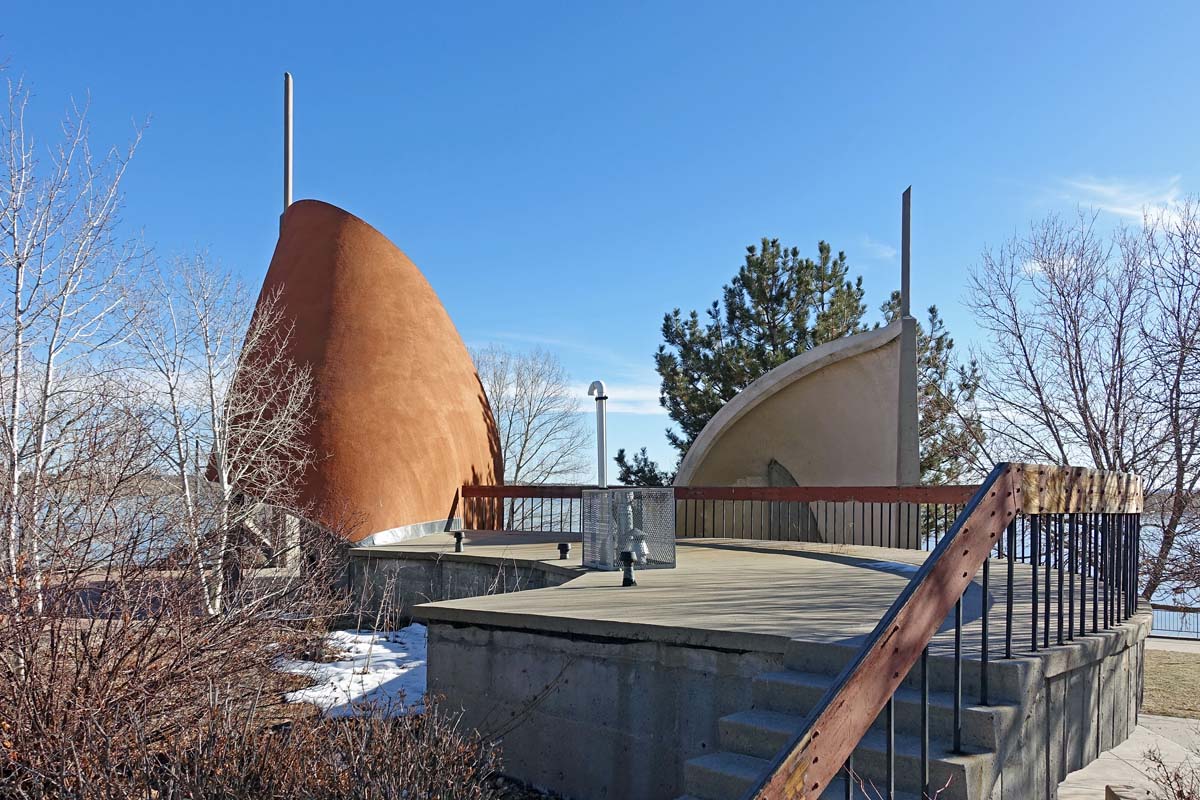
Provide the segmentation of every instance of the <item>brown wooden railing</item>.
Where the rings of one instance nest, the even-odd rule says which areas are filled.
[[[923,703],[928,708],[928,646],[950,611],[955,611],[955,749],[960,748],[962,696],[962,596],[982,568],[983,594],[988,594],[989,567],[994,556],[1006,554],[1008,588],[1005,607],[1005,656],[1013,656],[1013,600],[1014,566],[1026,551],[1033,588],[1031,651],[1051,645],[1051,604],[1057,606],[1057,643],[1093,632],[1119,624],[1137,611],[1138,537],[1143,500],[1139,477],[1077,468],[1000,463],[971,498],[950,529],[879,622],[856,657],[845,668],[808,717],[805,727],[774,762],[766,777],[746,794],[747,800],[815,800],[843,770],[853,786],[852,754],[875,720],[886,710],[888,751],[886,797],[894,797],[894,693],[920,660]],[[988,704],[989,625],[986,608],[982,618],[980,703]],[[929,792],[928,714],[923,715],[922,789]],[[1020,547],[1017,540],[1020,530],[1028,531],[1028,545]],[[1051,582],[1051,566],[1056,567],[1057,604]],[[1023,515],[1029,524],[1018,524]],[[1076,577],[1082,584],[1076,593]]]

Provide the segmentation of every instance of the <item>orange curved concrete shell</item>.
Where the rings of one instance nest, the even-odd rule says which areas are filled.
[[[503,469],[494,419],[469,353],[433,289],[407,256],[376,229],[344,210],[319,201],[307,200],[292,204],[283,216],[279,240],[264,282],[263,294],[278,289],[283,315],[296,325],[289,344],[294,361],[311,366],[315,388],[314,423],[308,436],[318,458],[305,477],[302,494],[322,523],[340,527],[353,520],[352,540],[377,545],[445,528],[448,520],[462,515],[457,499],[460,485],[500,483]]]

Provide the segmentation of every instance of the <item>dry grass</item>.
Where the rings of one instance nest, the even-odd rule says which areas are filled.
[[[1194,653],[1146,649],[1145,686],[1143,712],[1151,714],[1200,719],[1200,654]]]

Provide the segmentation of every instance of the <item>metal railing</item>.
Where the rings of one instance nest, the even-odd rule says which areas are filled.
[[[1183,638],[1200,639],[1200,608],[1176,606],[1156,603],[1151,605],[1153,618],[1151,635],[1172,638]]]
[[[593,486],[544,484],[540,485],[463,485],[461,491],[464,524],[469,529],[482,530],[572,533],[582,532],[582,498],[584,489],[597,488]]]
[[[929,794],[929,657],[931,640],[949,614],[953,611],[953,750],[962,752],[964,630],[962,597],[978,575],[986,599],[993,565],[1004,571],[1004,603],[983,604],[979,637],[978,703],[989,705],[989,663],[996,657],[1011,658],[1019,652],[1035,652],[1119,625],[1137,612],[1137,585],[1142,488],[1138,477],[1077,468],[1002,463],[993,470],[883,617],[856,657],[844,669],[807,718],[805,728],[773,763],[768,775],[746,794],[747,800],[815,799],[844,771],[847,798],[852,797],[855,783],[852,753],[879,715],[884,713],[887,750],[885,798],[895,797],[895,691],[917,668],[921,697],[921,788]],[[1003,645],[993,641],[992,616],[1003,626]],[[1016,602],[1018,593],[1030,603]]]
[[[738,538],[784,541],[806,541],[932,550],[951,526],[978,486],[919,486],[915,487],[674,487],[676,506],[676,536],[683,538]],[[545,485],[515,486],[462,486],[465,525],[470,528],[488,530],[578,533],[582,531],[582,491],[590,486]]]
[[[912,487],[675,487],[677,536],[684,537],[708,537],[817,542],[915,549],[933,549],[979,486],[916,486]]]

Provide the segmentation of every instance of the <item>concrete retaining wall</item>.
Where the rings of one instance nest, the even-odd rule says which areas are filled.
[[[464,709],[464,724],[501,741],[506,773],[572,798],[673,798],[683,793],[683,761],[717,747],[717,719],[750,706],[752,678],[759,673],[781,668],[783,639],[778,653],[681,646],[655,642],[561,635],[429,621],[429,690],[446,695],[451,707]]]
[[[512,592],[560,585],[579,575],[581,570],[533,560],[426,552],[375,550],[364,548],[350,551],[348,578],[355,611],[371,617],[404,618],[411,616],[412,607],[422,603]]]
[[[724,715],[752,708],[751,685],[756,674],[782,668],[789,642],[780,638],[780,652],[692,646],[612,637],[584,636],[430,620],[429,624],[429,688],[465,712],[464,724],[502,741],[506,773],[578,800],[601,798],[673,798],[683,793],[683,762],[717,748],[717,721]],[[1021,709],[1008,730],[1002,731],[997,763],[1002,765],[992,795],[993,800],[1055,799],[1058,782],[1131,734],[1140,705],[1143,674],[1143,642],[1149,630],[1150,615],[1145,612],[1119,628],[1029,657],[992,662],[993,702],[1014,703]],[[822,660],[831,662],[821,671],[833,675],[856,650],[852,647],[791,643],[808,651],[813,669]],[[931,681],[937,690],[952,685],[952,659],[936,657],[931,658]],[[975,703],[980,662],[966,661],[963,672],[965,703]]]

